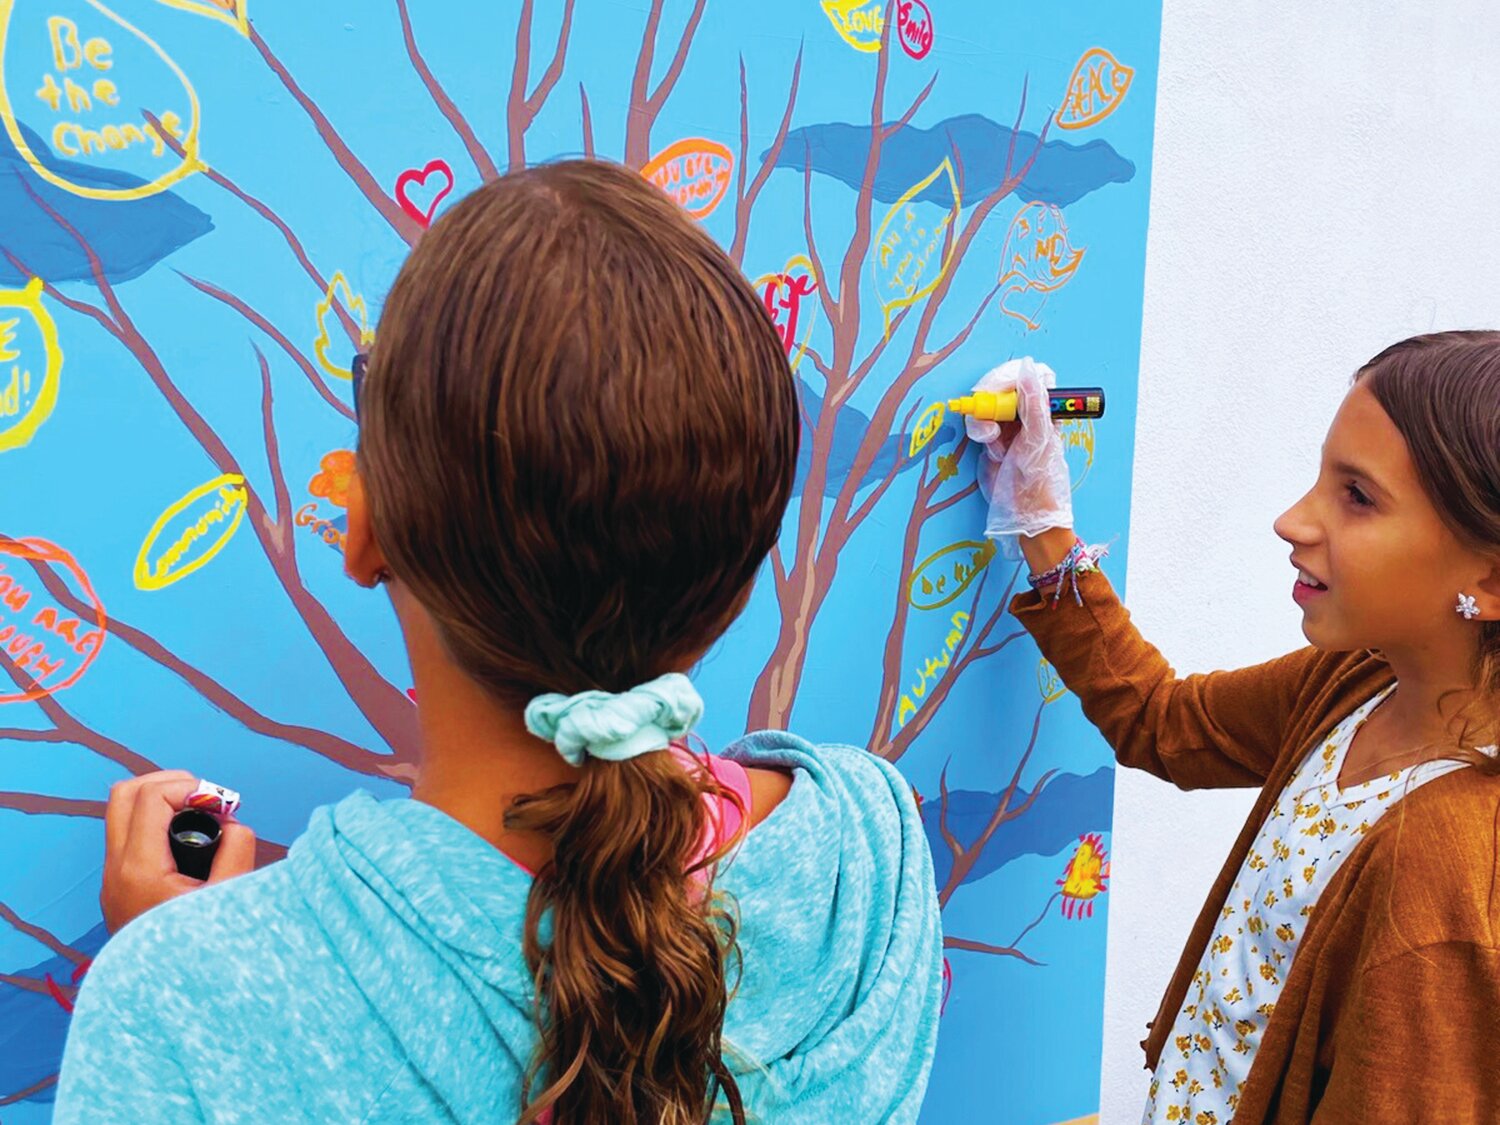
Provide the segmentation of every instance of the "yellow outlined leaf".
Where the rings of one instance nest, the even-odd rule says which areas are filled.
[[[196,91],[177,63],[152,39],[97,0],[83,0],[91,7],[143,43],[168,67],[181,84],[188,99],[190,118],[186,133],[181,140],[184,155],[175,166],[155,179],[132,187],[106,188],[77,185],[59,175],[43,163],[31,149],[21,131],[6,85],[6,65],[10,26],[17,0],[0,0],[0,121],[18,153],[42,179],[73,194],[90,199],[125,201],[145,198],[162,191],[204,167],[199,158],[198,141],[201,113]]]
[[[908,457],[915,457],[939,432],[945,417],[946,408],[942,400],[929,405],[918,420],[912,432],[909,445]]]
[[[200,485],[172,504],[156,519],[142,543],[133,566],[133,581],[137,588],[146,591],[159,590],[178,581],[204,566],[224,548],[242,521],[247,507],[248,493],[241,474],[224,474]],[[186,524],[167,548],[155,560],[151,558],[152,548],[173,520],[198,502],[211,496],[215,499],[196,519]],[[191,546],[200,539],[206,539],[213,524],[224,524],[206,550],[179,567],[178,562],[190,553]]]
[[[1052,666],[1044,657],[1040,659],[1037,671],[1038,684],[1042,699],[1045,705],[1056,701],[1066,694],[1068,690]]]
[[[877,295],[884,317],[884,330],[888,336],[894,309],[912,305],[934,291],[949,265],[948,228],[957,223],[962,207],[961,195],[951,158],[945,158],[932,172],[903,193],[881,221],[874,240],[871,268]],[[953,203],[940,220],[929,229],[918,210],[917,196],[944,176],[948,177]],[[933,255],[939,256],[936,268],[932,268]]]
[[[327,318],[334,305],[339,289],[343,290],[343,300],[350,312],[358,317],[360,332],[360,347],[368,347],[374,340],[374,334],[369,325],[364,299],[353,291],[342,272],[338,270],[330,280],[324,298],[316,304],[316,318],[318,334],[314,342],[314,352],[320,366],[329,376],[352,381],[353,374],[351,368],[339,366],[329,358],[330,340],[327,324]]]
[[[942,548],[925,558],[914,567],[908,582],[908,603],[917,610],[930,610],[946,606],[962,594],[997,554],[997,547],[993,540],[961,540]]]
[[[57,399],[62,360],[56,324],[41,302],[43,282],[35,277],[22,290],[0,290],[0,310],[16,309],[26,314],[40,336],[44,369],[38,381],[23,350],[15,347],[21,318],[0,318],[0,381],[0,452],[27,445],[53,411]],[[11,414],[16,416],[16,421],[8,421]]]
[[[880,50],[884,24],[884,0],[821,0],[821,8],[839,35],[848,45],[861,52],[875,53]]]

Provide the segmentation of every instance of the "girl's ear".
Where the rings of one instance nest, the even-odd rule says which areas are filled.
[[[1476,606],[1480,611],[1478,619],[1485,621],[1500,621],[1500,558],[1492,562],[1489,572],[1478,581],[1476,590],[1463,592],[1472,594]]]
[[[347,524],[345,551],[345,572],[361,587],[372,588],[389,577],[389,571],[370,524],[368,507],[360,476],[357,470],[351,476],[348,489]]]

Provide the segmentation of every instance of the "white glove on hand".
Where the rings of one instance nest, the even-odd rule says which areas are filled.
[[[979,379],[974,391],[1000,392],[1015,388],[1018,393],[1018,421],[1005,424],[965,418],[968,438],[983,444],[986,456],[979,461],[979,486],[990,504],[985,535],[994,539],[1020,535],[1034,536],[1052,528],[1072,528],[1071,480],[1060,435],[1051,418],[1047,391],[1056,385],[1054,371],[1028,357],[1006,362]]]

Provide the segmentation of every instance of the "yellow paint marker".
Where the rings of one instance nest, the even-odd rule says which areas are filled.
[[[948,400],[947,410],[984,421],[1009,422],[1017,419],[1018,393],[1015,389],[998,392],[977,391],[959,398]],[[1101,418],[1105,412],[1105,391],[1099,387],[1057,388],[1048,391],[1051,418],[1055,421]]]

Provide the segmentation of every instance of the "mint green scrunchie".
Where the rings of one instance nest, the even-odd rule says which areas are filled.
[[[535,736],[553,742],[561,756],[574,766],[581,766],[587,756],[610,761],[623,761],[648,752],[666,749],[671,742],[688,734],[703,715],[703,701],[687,677],[679,673],[670,673],[621,694],[592,690],[567,697],[559,693],[546,693],[531,700],[524,711],[525,726]]]

